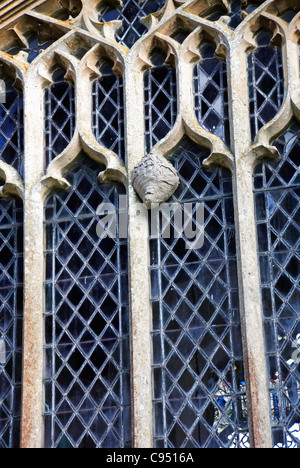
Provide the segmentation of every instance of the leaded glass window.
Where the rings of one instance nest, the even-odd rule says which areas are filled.
[[[21,44],[15,45],[6,52],[12,55],[17,55],[22,50],[28,55],[28,59],[27,59],[30,64],[35,59],[36,59],[40,52],[49,47],[54,41],[51,37],[47,37],[43,36],[41,32],[29,32],[25,37],[25,44]]]
[[[226,14],[229,18],[228,24],[229,28],[233,30],[237,28],[243,21],[246,15],[252,12],[259,6],[260,2],[259,0],[252,0],[249,2],[242,2],[239,0],[229,0],[228,3]],[[223,5],[222,2],[216,2],[215,8],[216,12],[209,14],[208,18],[212,21],[216,21],[225,15],[224,3]]]
[[[0,448],[18,448],[20,435],[21,399],[22,340],[23,289],[23,241],[22,226],[23,220],[22,203],[18,200],[12,199],[8,200],[1,200],[0,207],[0,263],[1,267],[0,282],[0,357]]]
[[[228,112],[228,99],[227,76],[226,64],[215,56],[216,46],[212,43],[207,42],[201,45],[200,49],[201,61],[194,67],[194,85],[195,107],[198,122],[208,131],[219,136],[225,141],[228,146],[230,145],[229,117]]]
[[[0,264],[1,268],[0,281],[0,412],[0,448],[18,448],[20,437],[21,405],[22,343],[23,295],[23,208],[21,199],[7,195],[5,199],[0,198]],[[3,69],[0,110],[0,163],[9,164],[17,171],[23,173],[23,153],[24,149],[23,126],[23,94],[15,89],[13,79],[5,74],[5,66],[1,64]],[[0,187],[4,191],[5,183],[5,174],[2,168],[1,174]]]
[[[24,141],[23,116],[23,98],[22,93],[18,92],[13,86],[14,81],[12,78],[4,76],[1,88],[0,119],[0,159],[5,163],[9,164],[20,173],[24,172],[23,163]]]
[[[281,48],[270,45],[273,34],[265,30],[260,30],[256,36],[257,47],[255,51],[249,55],[248,63],[249,73],[250,97],[250,112],[252,139],[254,139],[257,133],[261,128],[275,117],[279,110],[283,102],[284,92],[284,81],[283,72],[282,53]]]
[[[101,168],[95,162],[82,160],[68,173],[72,188],[71,192],[59,192],[48,200],[45,213],[45,222],[47,238],[46,255],[45,372],[45,446],[51,448],[68,448],[127,447],[131,441],[130,418],[129,327],[128,302],[127,246],[126,240],[106,238],[99,239],[96,231],[98,218],[95,214],[99,205],[110,202],[118,209],[119,195],[124,194],[124,189],[116,184],[100,185],[97,177]]]
[[[122,27],[117,34],[117,38],[120,43],[130,48],[143,35],[147,32],[147,27],[142,23],[141,19],[156,12],[163,7],[164,3],[163,0],[147,0],[143,2],[139,2],[138,0],[126,0],[122,6],[117,8],[113,5],[107,6],[100,11],[99,20],[102,22],[107,22],[115,20],[119,20],[122,21]]]
[[[298,386],[299,325],[298,294],[299,273],[298,166],[300,100],[299,2],[295,0],[192,0],[184,2],[153,0],[100,1],[84,0],[14,0],[0,4],[0,179],[0,447],[151,447],[160,448],[221,447],[299,447]],[[152,232],[152,213],[142,206],[143,194],[135,183],[135,170],[146,167],[142,178],[147,192],[163,202],[158,234]],[[99,238],[97,209],[102,202],[116,218],[114,234]],[[203,245],[191,244],[186,228],[196,230],[203,227]],[[204,219],[198,219],[197,206],[203,207]],[[178,209],[185,224],[178,228]]]
[[[151,260],[153,315],[153,368],[155,421],[154,438],[156,447],[204,447],[208,448],[249,446],[245,397],[245,384],[242,355],[238,298],[231,173],[225,169],[204,170],[202,163],[209,153],[189,140],[183,140],[170,159],[178,170],[181,182],[180,187],[173,197],[172,202],[177,203],[184,209],[184,203],[204,204],[205,218],[205,244],[199,249],[187,249],[185,245],[188,239],[183,237],[178,239],[174,234],[169,238],[151,239]]]
[[[299,168],[300,128],[297,122],[293,121],[288,130],[272,143],[279,149],[280,159],[273,161],[267,161],[258,165],[255,171],[254,181],[257,219],[258,223],[258,239],[261,274],[262,294],[267,355],[269,374],[269,387],[272,412],[274,440],[274,445],[278,447],[298,447],[300,423],[298,411],[299,401],[299,346],[300,330],[299,326],[300,298],[299,284],[300,262],[299,239]]]
[[[108,60],[104,60],[100,67],[100,72],[101,76],[98,80],[94,82],[93,89],[93,128],[94,134],[98,142],[107,148],[115,152],[123,161],[125,160],[124,123],[124,109],[123,86],[123,80],[122,76],[117,76],[113,71],[113,63]]]
[[[73,85],[66,82],[64,78],[66,73],[65,70],[58,68],[53,75],[53,85],[46,90],[45,101],[45,117],[46,127],[45,131],[46,139],[46,166],[66,148],[70,142],[74,134],[75,120],[75,98]]]
[[[176,74],[176,69],[165,64],[166,56],[161,50],[157,49],[151,53],[151,60],[153,67],[145,73],[144,80],[145,117],[146,150],[149,152],[155,144],[164,138],[172,128],[175,122],[177,114],[177,97]]]

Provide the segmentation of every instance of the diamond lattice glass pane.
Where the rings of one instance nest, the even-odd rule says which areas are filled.
[[[279,17],[288,23],[290,23],[295,17],[300,10],[300,7],[294,6],[291,8],[285,11]]]
[[[250,2],[246,2],[239,0],[231,0],[227,3],[229,3],[229,10],[228,15],[230,18],[230,20],[228,24],[231,29],[234,29],[239,26],[242,21],[243,21],[245,17],[245,13],[249,14],[255,10],[262,2],[263,1],[255,0],[251,0]]]
[[[13,79],[2,79],[0,94],[0,160],[14,167],[17,171],[23,175],[23,157],[24,145],[23,122],[23,96],[13,86]]]
[[[299,318],[300,310],[300,289],[299,285],[300,271],[300,180],[299,163],[300,141],[300,125],[294,121],[287,131],[273,143],[279,150],[281,158],[275,161],[269,161],[259,164],[256,169],[254,178],[259,254],[267,356],[269,369],[269,383],[274,429],[274,444],[278,447],[299,447],[300,441],[300,417],[299,413],[300,391],[300,322]]]
[[[226,169],[205,170],[201,163],[210,153],[185,139],[170,159],[178,171],[182,183],[171,200],[182,208],[188,200],[193,206],[202,203],[204,207],[204,242],[201,248],[187,249],[186,242],[188,238],[185,230],[179,237],[175,228],[175,215],[171,217],[171,236],[164,236],[162,230],[160,239],[152,238],[150,242],[152,287],[153,323],[153,376],[155,423],[154,428],[155,447],[176,448],[203,447],[207,448],[224,447],[249,447],[239,311],[231,173]],[[193,223],[198,222],[193,214]]]
[[[227,74],[226,63],[215,57],[216,46],[211,43],[206,43],[200,47],[201,61],[194,67],[194,89],[195,109],[198,122],[207,130],[212,133],[217,135],[224,140],[229,147],[230,144],[230,133],[229,126],[228,103]]]
[[[53,74],[53,85],[46,89],[45,96],[46,120],[46,166],[48,166],[53,159],[63,152],[71,141],[74,134],[75,126],[75,99],[74,86],[66,82],[64,78],[66,73],[65,70],[59,69]]]
[[[144,1],[134,0],[126,0],[122,3],[122,7],[115,7],[109,6],[102,9],[99,15],[99,21],[104,22],[108,22],[114,20],[122,20],[123,27],[117,32],[116,37],[119,42],[129,48],[133,46],[135,42],[147,32],[146,25],[142,24],[141,19],[151,14],[156,12],[162,8],[164,4],[164,0],[148,0]]]
[[[113,151],[125,162],[124,133],[124,112],[123,89],[123,78],[114,74],[113,69],[113,63],[107,61],[100,67],[101,78],[94,83],[92,96],[93,100],[93,132],[98,142],[105,147]]]
[[[39,38],[39,35],[35,32],[31,32],[28,34],[26,34],[27,38],[27,47],[23,44],[19,46],[15,46],[7,51],[10,55],[17,55],[21,51],[28,53],[27,60],[31,64],[35,58],[40,54],[40,52],[46,49],[56,41],[52,38],[46,38],[41,33]]]
[[[145,73],[144,80],[145,119],[146,152],[149,152],[155,144],[165,137],[171,130],[176,120],[177,114],[177,96],[176,73],[175,69],[164,64],[166,57],[159,50],[155,50],[151,56],[153,67]]]
[[[103,448],[130,447],[130,402],[129,333],[127,254],[127,241],[119,238],[98,238],[96,208],[102,203],[112,203],[118,210],[118,200],[124,189],[117,184],[99,185],[98,175],[102,168],[93,161],[80,161],[67,176],[72,188],[71,192],[59,192],[50,199],[46,207],[46,234],[47,241],[46,262],[45,367],[45,419],[46,433],[45,446],[50,447]]]
[[[249,54],[248,60],[249,80],[250,106],[250,116],[252,139],[254,139],[259,130],[276,116],[283,102],[284,92],[284,80],[282,54],[281,48],[270,46],[272,34],[263,30],[258,33],[256,40],[257,46],[255,51]]]
[[[228,26],[233,30],[237,28],[241,24],[245,17],[247,15],[255,11],[258,6],[263,3],[264,0],[252,0],[248,2],[240,0],[229,0],[222,5],[215,5],[215,11],[207,16],[207,19],[214,21],[218,21],[221,17],[226,16],[226,22],[228,21]],[[229,22],[228,20],[229,16]]]
[[[19,200],[1,200],[0,200],[0,320],[0,448],[18,448],[20,441],[21,390],[22,348],[22,326],[23,304],[23,257],[22,204]]]

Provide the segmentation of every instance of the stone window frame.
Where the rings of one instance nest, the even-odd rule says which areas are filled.
[[[63,174],[82,150],[93,159],[106,166],[106,170],[98,175],[101,183],[112,180],[122,182],[128,189],[131,340],[132,407],[133,447],[152,447],[151,322],[148,228],[147,220],[137,216],[139,199],[132,185],[132,172],[145,155],[144,121],[135,117],[144,113],[143,79],[144,71],[151,67],[150,56],[152,49],[158,44],[167,54],[168,60],[176,65],[178,90],[178,116],[172,131],[152,149],[150,153],[165,157],[172,152],[185,134],[197,144],[212,150],[205,166],[218,165],[231,169],[234,189],[235,222],[237,234],[238,272],[251,447],[272,447],[272,434],[262,315],[252,174],[256,163],[266,157],[276,158],[279,154],[270,142],[286,129],[293,116],[300,121],[300,102],[299,35],[300,13],[288,24],[278,16],[283,12],[297,5],[297,1],[284,0],[279,3],[275,0],[264,1],[233,32],[224,18],[214,23],[199,16],[210,11],[215,4],[226,5],[226,0],[191,0],[175,3],[171,0],[167,0],[163,9],[147,18],[148,32],[129,50],[115,41],[115,34],[121,22],[98,23],[97,0],[82,0],[82,10],[76,17],[63,21],[52,17],[58,7],[56,0],[7,0],[0,6],[0,44],[3,51],[7,42],[17,40],[26,45],[25,32],[47,25],[59,38],[29,65],[23,51],[14,57],[0,50],[0,59],[10,70],[24,94],[25,126],[24,178],[8,165],[0,161],[0,174],[4,181],[0,196],[18,195],[24,201],[24,314],[21,446],[26,449],[43,447],[42,415],[43,411],[43,330],[44,276],[44,199],[56,188],[66,189],[69,185]],[[259,131],[253,144],[251,138],[248,97],[247,54],[256,47],[254,38],[260,27],[266,27],[273,32],[273,43],[282,46],[284,63],[285,87],[284,103],[276,117]],[[200,127],[194,112],[193,81],[193,67],[199,56],[199,44],[207,37],[216,44],[217,54],[226,60],[228,73],[230,120],[232,148],[228,149],[221,139]],[[117,155],[98,144],[92,132],[92,79],[98,76],[97,61],[102,54],[114,61],[114,71],[124,76],[126,161],[125,166]],[[67,78],[73,82],[76,90],[76,126],[74,136],[68,147],[44,169],[44,88],[51,84],[51,68],[53,63],[62,64],[67,70]],[[181,45],[170,36],[184,28],[190,33]],[[81,60],[75,57],[76,49],[83,44],[87,52]],[[65,0],[70,12],[80,2]]]

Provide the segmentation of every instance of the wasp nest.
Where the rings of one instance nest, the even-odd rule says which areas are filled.
[[[132,178],[133,186],[145,205],[150,208],[152,204],[160,204],[166,202],[173,194],[179,186],[179,178],[176,170],[171,163],[167,161],[164,157],[152,154],[145,156],[133,171]]]

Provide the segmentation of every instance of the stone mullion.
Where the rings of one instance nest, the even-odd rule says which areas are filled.
[[[41,79],[33,72],[26,75],[24,88],[25,126],[25,151],[24,156],[25,178],[24,201],[24,321],[23,344],[23,360],[21,442],[21,448],[40,448],[43,444],[42,416],[43,408],[43,315],[44,293],[43,283],[44,279],[44,229],[43,225],[44,211],[43,207],[44,189],[40,182],[43,173],[44,153],[44,96]]]
[[[286,43],[283,48],[283,52],[284,58],[286,80],[288,91],[292,101],[292,110],[297,116],[299,119],[300,113],[300,96],[299,92],[300,86],[300,74],[299,51],[299,36],[298,27],[295,25],[291,25],[292,29],[290,30],[287,38]],[[300,21],[300,13],[298,16],[298,21]]]
[[[228,62],[230,82],[231,126],[235,165],[233,173],[233,181],[238,263],[238,273],[243,343],[246,378],[248,414],[251,446],[257,448],[263,448],[272,447],[272,435],[267,373],[265,352],[258,258],[257,251],[257,240],[252,178],[254,161],[247,157],[251,146],[251,139],[248,90],[246,46],[238,35],[230,43],[230,53]]]
[[[178,85],[178,114],[182,117],[189,127],[198,126],[194,109],[195,106],[193,90],[193,74],[195,63],[190,63],[188,59],[186,60],[184,54],[180,54],[177,73]]]
[[[131,334],[131,348],[132,428],[133,448],[150,448],[152,444],[152,398],[151,365],[152,361],[151,342],[151,320],[150,291],[148,224],[147,211],[142,209],[142,205],[132,185],[132,171],[144,156],[145,147],[143,75],[131,61],[135,60],[129,55],[125,63],[125,107],[126,111],[125,120],[125,132],[127,155],[127,166],[129,178],[128,187],[128,221],[130,292]]]

